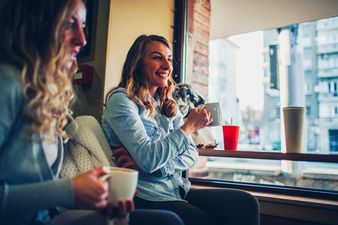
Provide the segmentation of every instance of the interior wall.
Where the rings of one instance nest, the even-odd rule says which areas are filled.
[[[164,36],[166,38],[172,43],[173,37],[174,11],[174,0],[144,0],[140,1],[136,0],[110,0],[110,7],[109,24],[108,33],[106,66],[105,75],[106,73],[104,89],[105,93],[114,86],[116,86],[120,80],[122,68],[127,52],[135,39],[142,34],[156,34]]]
[[[99,121],[102,115],[103,103],[103,92],[106,62],[107,37],[108,33],[109,2],[109,0],[99,0],[98,4],[96,29],[92,31],[97,33],[94,39],[94,55],[92,60],[79,62],[79,64],[86,64],[94,67],[94,75],[92,84],[84,85],[73,85],[76,93],[75,102],[72,107],[74,112],[74,116],[83,115],[91,115],[95,116]],[[86,21],[89,23],[90,21]]]

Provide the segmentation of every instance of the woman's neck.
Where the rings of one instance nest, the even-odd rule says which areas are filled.
[[[157,90],[157,86],[156,88],[153,88],[149,89],[149,94],[150,92],[151,96],[155,98]]]

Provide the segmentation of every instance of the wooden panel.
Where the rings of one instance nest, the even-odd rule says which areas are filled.
[[[270,216],[262,215],[261,217],[261,221],[260,225],[323,225],[323,223],[314,223],[306,221],[302,221],[289,219],[285,218]]]
[[[278,194],[274,194],[258,192],[253,192],[249,191],[258,199],[260,205],[261,221],[261,225],[338,225],[338,201],[325,200],[321,199],[292,196]],[[197,185],[192,185],[192,188],[216,188],[214,187],[205,186]]]

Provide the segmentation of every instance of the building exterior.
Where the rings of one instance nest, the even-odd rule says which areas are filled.
[[[237,124],[241,124],[241,114],[239,108],[238,99],[236,95],[236,78],[235,57],[237,46],[230,41],[226,39],[217,39],[209,42],[209,79],[208,94],[208,102],[219,102],[221,107],[222,115],[222,123],[228,122],[229,123],[231,119]],[[211,129],[216,139],[220,143],[222,143],[222,132],[218,128],[214,129]]]
[[[338,152],[338,79],[338,17],[331,18],[317,21],[316,25],[317,35],[317,55],[318,81],[317,86],[319,109],[319,134],[320,132],[319,145],[320,149],[332,152]]]
[[[311,152],[315,151],[326,152],[334,152],[338,151],[338,54],[338,17],[299,24],[298,29],[297,48],[301,50],[301,62],[291,62],[294,63],[300,63],[304,77],[304,82],[306,113],[306,151]],[[279,49],[274,47],[277,42],[278,33],[276,28],[275,30],[264,31],[265,62],[264,75],[266,79],[265,90],[265,102],[262,120],[262,138],[263,144],[272,143],[276,143],[278,135],[280,129],[279,120],[280,115],[277,110],[280,108],[278,77],[278,68],[276,74],[274,74],[276,66],[272,56],[274,51]],[[264,130],[269,130],[269,132],[264,132]]]

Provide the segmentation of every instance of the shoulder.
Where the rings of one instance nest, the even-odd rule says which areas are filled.
[[[106,107],[104,111],[107,113],[109,112],[110,113],[125,112],[126,113],[130,112],[134,112],[138,111],[138,107],[139,107],[134,101],[129,98],[127,94],[126,89],[122,88],[118,88],[111,93],[107,102],[107,103]]]
[[[5,104],[11,102],[16,102],[18,105],[23,99],[23,90],[22,85],[20,81],[20,71],[16,68],[12,66],[4,64],[0,64],[0,80],[1,78],[0,87],[1,94],[0,97],[0,102]]]
[[[129,99],[127,95],[127,92],[125,88],[118,88],[116,89],[110,93],[109,98],[107,104],[111,104],[115,102],[116,101],[124,100]]]
[[[20,75],[20,71],[16,68],[12,66],[5,64],[0,64],[0,70],[1,84],[0,82],[1,92],[5,91],[3,90],[8,90],[14,88],[21,88]]]
[[[24,106],[24,98],[23,89],[20,80],[20,72],[16,68],[6,65],[0,64],[0,81],[1,79],[0,86],[0,115],[1,113],[0,120],[0,148],[9,135],[11,130],[14,125],[15,121],[17,121],[18,117]]]
[[[129,106],[138,107],[139,105],[143,105],[134,101],[140,101],[136,98],[137,99],[131,99],[127,94],[127,92],[125,88],[117,88],[111,93],[107,102],[107,107],[111,107],[113,105],[114,107],[119,106],[124,106],[122,107]]]

